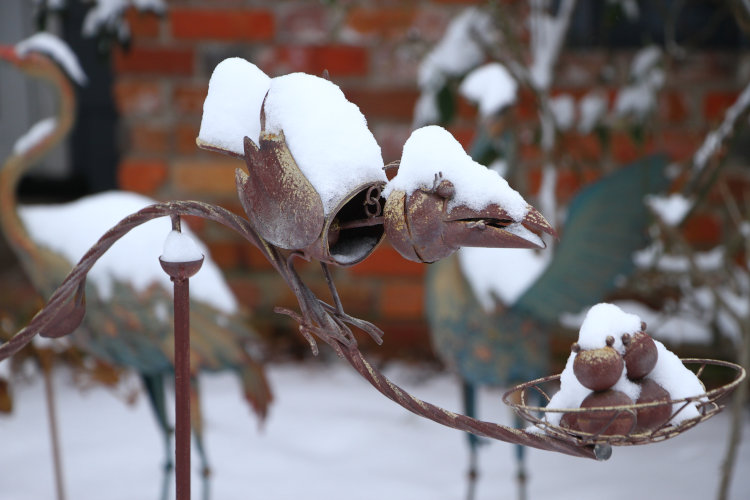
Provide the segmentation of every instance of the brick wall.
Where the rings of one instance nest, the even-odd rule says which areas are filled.
[[[385,162],[399,159],[401,147],[410,132],[412,110],[418,94],[415,84],[417,64],[425,50],[441,36],[447,23],[465,6],[484,2],[455,0],[336,2],[334,7],[311,1],[170,1],[164,18],[130,12],[128,16],[135,40],[129,52],[116,52],[113,62],[116,74],[115,97],[122,120],[121,143],[124,155],[118,171],[120,186],[161,199],[201,199],[242,213],[234,192],[234,170],[241,162],[197,150],[195,144],[208,80],[215,65],[226,57],[241,56],[253,62],[272,76],[298,70],[318,74],[327,68],[331,77],[362,110],[382,148]],[[625,131],[613,134],[610,146],[603,146],[595,136],[568,134],[560,139],[563,169],[557,193],[564,200],[597,175],[599,162],[624,163],[652,150],[666,150],[676,161],[688,159],[708,127],[716,124],[750,75],[750,57],[735,52],[697,52],[669,68],[666,88],[661,95],[655,127],[643,145],[636,144]],[[387,333],[385,345],[377,352],[415,356],[430,355],[426,324],[423,318],[423,266],[404,261],[386,243],[367,261],[350,269],[336,270],[336,278],[346,311],[380,325]],[[195,220],[191,225],[207,243],[243,303],[253,310],[259,329],[282,346],[300,348],[292,321],[271,312],[274,305],[297,307],[292,294],[255,249],[223,228]],[[554,91],[581,96],[599,81],[605,65],[612,63],[617,73],[612,82],[624,81],[633,52],[576,51],[563,54]],[[533,140],[537,124],[530,94],[524,92],[516,114],[522,159],[528,166],[530,188],[538,184],[541,155]],[[693,240],[710,246],[720,236],[724,222],[703,213],[704,223],[694,223],[688,231]],[[454,132],[465,145],[472,139],[475,112],[463,102]],[[301,271],[325,297],[325,287],[313,265],[301,265]],[[601,86],[613,97],[615,87]]]

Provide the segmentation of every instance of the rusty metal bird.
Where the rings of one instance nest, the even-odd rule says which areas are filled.
[[[404,258],[429,263],[449,255],[462,246],[537,248],[542,246],[541,233],[555,234],[550,224],[499,177],[491,179],[486,190],[477,189],[487,178],[467,182],[448,173],[466,163],[474,163],[446,130],[434,126],[416,132],[406,144],[397,175],[388,182],[379,148],[359,109],[329,80],[299,73],[269,78],[251,63],[237,57],[220,62],[212,75],[197,144],[202,148],[244,160],[247,170],[237,168],[236,179],[239,196],[246,215],[262,239],[264,253],[272,261],[296,295],[302,314],[284,309],[276,309],[295,318],[314,352],[318,352],[313,334],[324,340],[334,338],[345,345],[356,342],[349,325],[362,329],[379,343],[382,333],[376,326],[345,314],[331,277],[328,265],[347,266],[356,264],[370,255],[385,235]],[[294,258],[320,261],[333,298],[333,306],[319,300],[302,281],[293,266]],[[337,350],[337,342],[329,342]]]

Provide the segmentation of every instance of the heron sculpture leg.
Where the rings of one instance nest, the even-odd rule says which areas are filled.
[[[163,434],[165,449],[165,458],[163,479],[160,499],[166,500],[169,492],[170,477],[174,467],[174,463],[172,459],[172,439],[173,429],[169,423],[166,410],[166,401],[163,376],[160,374],[153,374],[149,375],[143,374],[141,377],[149,399],[150,404],[159,427]]]
[[[191,425],[195,441],[196,448],[198,452],[201,463],[201,472],[203,479],[203,485],[202,500],[208,500],[210,497],[210,475],[211,469],[208,460],[203,437],[203,422],[200,401],[197,377],[193,376],[191,379],[191,386],[190,397],[191,399],[190,410]]]

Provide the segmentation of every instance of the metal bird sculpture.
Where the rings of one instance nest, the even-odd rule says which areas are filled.
[[[472,201],[472,188],[448,173],[460,163],[473,163],[453,137],[441,127],[429,127],[416,131],[405,145],[397,176],[387,182],[380,150],[357,107],[348,101],[337,86],[325,79],[299,73],[270,79],[248,61],[234,57],[219,64],[211,77],[198,144],[202,148],[245,160],[247,171],[237,168],[236,181],[242,206],[261,239],[265,254],[275,265],[297,297],[302,314],[284,309],[276,309],[297,319],[300,331],[317,353],[314,335],[324,340],[334,338],[345,345],[356,342],[349,324],[367,332],[379,344],[382,332],[371,323],[346,315],[332,281],[328,265],[349,266],[369,256],[385,235],[404,258],[429,263],[455,252],[461,246],[536,248],[542,246],[541,233],[555,233],[545,219],[498,176],[487,179],[490,192]],[[320,301],[302,281],[293,266],[293,258],[319,261],[333,297],[333,306]],[[328,342],[336,351],[340,349],[338,342]]]
[[[647,228],[652,216],[644,202],[646,194],[665,191],[670,184],[665,174],[666,159],[661,156],[651,156],[620,169],[581,190],[569,205],[560,240],[547,266],[535,281],[510,305],[498,303],[492,313],[481,305],[456,255],[429,267],[426,280],[426,303],[433,345],[441,358],[458,372],[462,385],[465,414],[476,415],[476,391],[479,386],[506,386],[544,376],[548,365],[548,333],[558,326],[562,313],[578,313],[590,304],[600,302],[615,289],[617,279],[634,271],[633,253],[647,245]],[[470,457],[470,496],[477,473],[478,437],[469,435]],[[519,481],[523,489],[523,450],[519,447]],[[505,253],[504,268],[512,265],[513,257]],[[503,279],[501,273],[496,273],[496,279]]]
[[[57,116],[42,122],[20,140],[0,171],[0,222],[3,232],[32,283],[41,295],[47,296],[56,288],[88,246],[123,216],[156,202],[133,193],[111,192],[88,196],[65,205],[17,207],[16,185],[23,174],[68,134],[75,120],[75,96],[69,76],[75,77],[75,57],[61,41],[44,32],[14,46],[0,46],[0,59],[13,64],[26,74],[50,83],[59,95]],[[118,243],[120,256],[108,265],[101,263],[99,279],[91,275],[54,327],[43,334],[53,337],[67,334],[82,323],[72,336],[74,343],[86,353],[119,366],[132,368],[140,375],[164,437],[167,460],[165,475],[171,468],[171,430],[166,413],[163,377],[172,373],[173,365],[171,287],[158,262],[159,249],[146,257],[163,281],[135,280],[145,275],[138,257],[148,253],[149,240],[140,241],[136,238]],[[206,261],[195,281],[205,275],[204,287],[221,297],[218,301],[194,300],[191,308],[192,374],[202,370],[234,370],[240,378],[244,397],[261,420],[265,418],[272,396],[262,367],[255,353],[257,338],[247,325],[247,316],[240,311],[227,285],[201,245]],[[197,382],[190,396],[194,401],[191,422],[207,478],[208,464],[203,445]],[[163,241],[170,227],[168,221],[161,227],[159,241]],[[82,212],[96,223],[71,219]],[[113,211],[120,215],[106,218]],[[194,281],[197,293],[201,285]]]

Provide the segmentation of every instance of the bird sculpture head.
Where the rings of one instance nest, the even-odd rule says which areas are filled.
[[[15,65],[27,75],[43,79],[55,79],[60,76],[68,78],[77,83],[82,85],[86,83],[86,75],[80,66],[76,57],[68,46],[54,35],[44,32],[39,32],[14,45],[0,45],[0,59]]]
[[[386,234],[396,250],[405,258],[420,262],[434,262],[465,246],[543,248],[542,233],[555,234],[548,222],[499,176],[472,161],[451,134],[439,127],[426,127],[415,132],[405,146],[398,174],[390,181],[386,177],[379,148],[358,108],[346,99],[338,87],[325,79],[299,73],[270,79],[245,60],[235,60],[214,70],[204,108],[204,123],[197,141],[200,147],[229,154],[245,160],[247,172],[238,168],[236,178],[240,200],[251,223],[267,243],[329,264],[352,265],[369,256]],[[239,105],[252,114],[238,119],[234,108],[221,102],[224,98],[234,100],[228,80],[250,76],[256,80],[251,86],[257,93],[252,103]],[[232,119],[238,124],[235,131],[225,127]],[[226,133],[241,137],[241,150],[237,139],[227,138]],[[467,167],[485,172],[480,175],[462,169]]]

